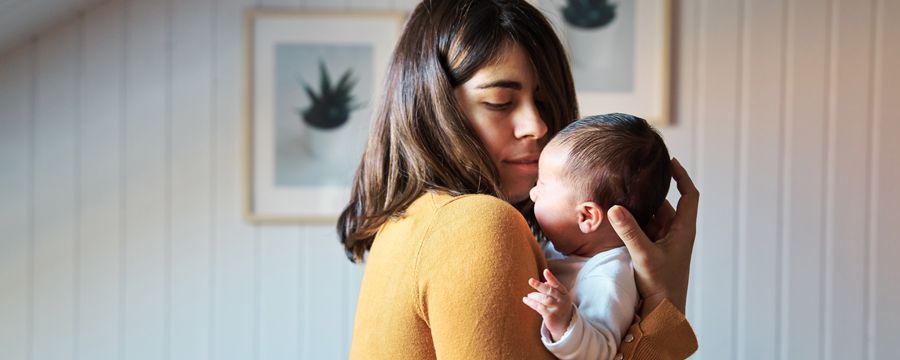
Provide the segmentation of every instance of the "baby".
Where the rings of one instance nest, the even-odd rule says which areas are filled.
[[[536,217],[544,233],[551,241],[543,246],[549,267],[544,273],[546,283],[529,278],[529,283],[536,291],[523,298],[523,302],[544,317],[541,332],[544,345],[560,359],[609,359],[616,355],[624,332],[630,325],[639,299],[630,257],[623,243],[606,219],[606,211],[616,204],[626,207],[642,227],[646,226],[655,212],[664,202],[671,179],[670,157],[662,139],[645,120],[628,114],[607,114],[587,117],[572,123],[552,139],[540,155],[538,183],[530,192]]]

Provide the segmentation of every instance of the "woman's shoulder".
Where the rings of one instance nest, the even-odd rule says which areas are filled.
[[[432,220],[427,233],[427,237],[460,237],[470,239],[469,245],[479,244],[483,246],[503,246],[504,238],[517,243],[532,236],[526,221],[519,211],[510,204],[503,200],[489,195],[475,194],[455,196],[445,194],[435,193],[429,195]],[[477,239],[490,239],[490,241],[483,241]]]
[[[475,209],[508,211],[509,210],[516,211],[514,207],[506,201],[490,195],[482,194],[476,194],[454,195],[438,192],[430,192],[428,194],[436,208],[455,210],[464,209]]]
[[[442,193],[429,193],[431,208],[436,216],[444,220],[454,219],[464,221],[472,226],[482,225],[486,226],[499,223],[506,224],[512,222],[527,226],[524,218],[518,210],[506,201],[493,196],[481,194],[470,194],[454,196]]]
[[[481,271],[507,271],[509,266],[528,264],[542,261],[540,250],[525,219],[515,207],[503,200],[492,196],[475,194],[458,196],[436,193],[429,196],[430,216],[426,230],[423,234],[417,262],[425,269],[429,266],[421,264],[444,264],[448,262],[469,263],[468,268],[481,264]],[[505,255],[498,259],[498,254]]]

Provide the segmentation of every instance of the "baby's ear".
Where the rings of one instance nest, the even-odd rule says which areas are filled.
[[[578,224],[581,232],[586,234],[591,233],[599,229],[602,222],[603,222],[604,212],[602,208],[597,204],[593,202],[585,202],[578,205]]]

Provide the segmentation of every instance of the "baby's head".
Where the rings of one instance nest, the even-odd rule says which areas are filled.
[[[594,248],[604,249],[621,242],[606,219],[607,210],[617,204],[628,209],[643,228],[664,201],[671,181],[671,165],[668,151],[661,137],[645,120],[631,115],[617,113],[586,117],[569,125],[551,140],[540,155],[538,184],[530,191],[536,217],[543,231],[561,253],[591,256]]]

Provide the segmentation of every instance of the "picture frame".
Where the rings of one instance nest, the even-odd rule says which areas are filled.
[[[251,223],[309,223],[334,224],[349,200],[351,181],[364,149],[370,122],[381,97],[383,83],[393,49],[403,27],[405,14],[398,12],[312,12],[284,10],[249,9],[244,15],[245,57],[245,160],[245,217]]]
[[[645,119],[655,126],[666,126],[672,124],[670,88],[671,84],[671,48],[672,0],[531,0],[542,11],[554,27],[569,55],[581,116],[616,112],[629,113]]]

